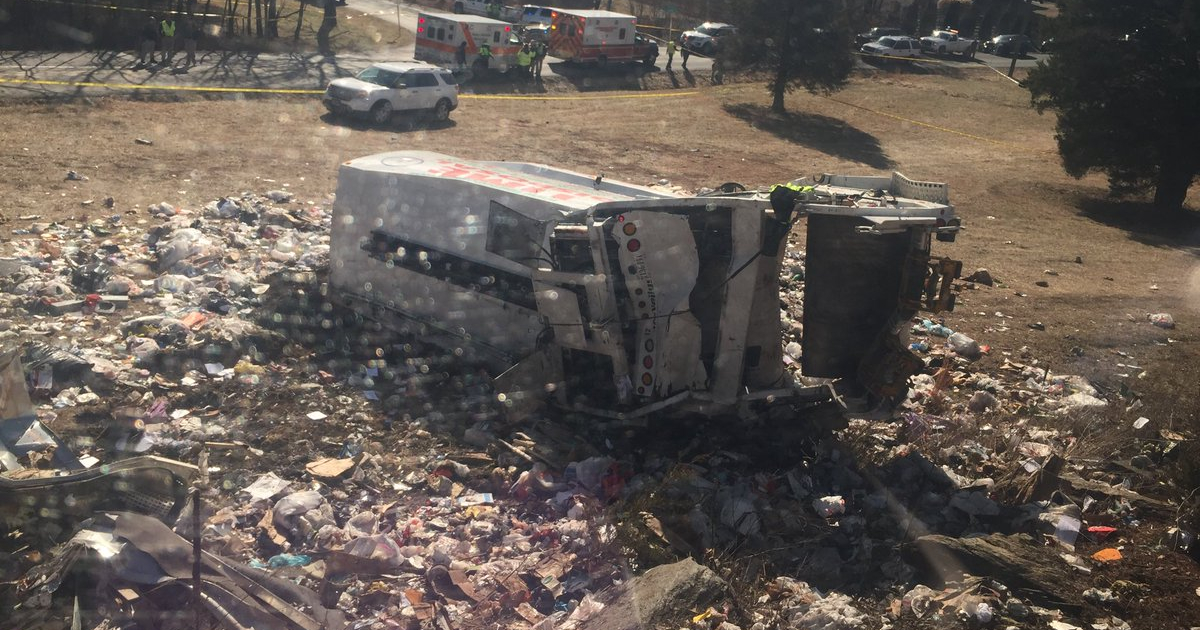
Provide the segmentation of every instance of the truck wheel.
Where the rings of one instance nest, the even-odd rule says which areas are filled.
[[[441,99],[436,104],[432,113],[434,121],[443,122],[448,120],[450,112],[450,102],[446,99]]]
[[[649,67],[653,67],[658,56],[653,54],[648,54],[642,60],[645,66]]]
[[[944,45],[938,47],[937,51],[939,54],[943,54],[946,52],[946,48]]]
[[[460,14],[464,13],[464,6],[462,2],[454,2],[452,10],[454,14]]]
[[[384,100],[375,104],[371,110],[371,120],[376,124],[382,125],[390,122],[394,112],[394,108],[389,101]]]

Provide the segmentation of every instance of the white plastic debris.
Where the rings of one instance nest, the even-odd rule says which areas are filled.
[[[812,505],[815,512],[824,518],[828,518],[837,515],[845,514],[845,502],[843,497],[835,495],[817,498],[813,500]]]
[[[1150,322],[1156,326],[1166,329],[1171,329],[1175,328],[1175,323],[1173,317],[1168,313],[1155,313],[1148,315]]]
[[[250,495],[251,499],[255,501],[268,500],[273,498],[281,493],[289,487],[291,483],[276,476],[273,472],[267,472],[250,485],[240,491]]]

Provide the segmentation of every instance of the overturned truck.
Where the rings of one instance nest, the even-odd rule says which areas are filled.
[[[887,177],[823,176],[756,193],[731,184],[710,196],[684,196],[536,164],[461,160],[431,152],[407,151],[368,156],[344,163],[340,170],[331,240],[330,296],[398,332],[437,340],[468,360],[482,361],[498,373],[497,388],[511,404],[542,400],[624,423],[639,424],[655,413],[753,414],[770,405],[797,405],[830,399],[832,382],[882,397],[899,395],[920,362],[901,341],[907,322],[917,310],[944,311],[953,307],[951,283],[962,267],[955,261],[931,258],[931,240],[953,240],[959,227],[945,184],[912,181],[897,173]],[[779,275],[789,230],[798,219],[807,219],[807,252],[800,379],[785,369],[781,334]]]

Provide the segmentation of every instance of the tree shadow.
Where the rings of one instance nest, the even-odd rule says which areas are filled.
[[[327,124],[339,126],[358,131],[382,131],[395,133],[419,131],[432,131],[453,128],[457,123],[452,119],[441,121],[432,120],[425,113],[409,112],[399,112],[395,114],[390,122],[385,124],[376,124],[364,118],[332,114],[327,112],[320,117],[321,121]]]
[[[592,63],[570,63],[561,61],[548,63],[555,74],[572,84],[578,91],[617,90],[635,91],[645,89],[641,79],[648,73],[656,71],[656,67],[648,67],[641,63],[620,63],[614,62],[603,66]]]
[[[742,103],[724,105],[725,111],[759,129],[766,131],[792,143],[803,145],[833,156],[862,163],[876,169],[884,170],[893,168],[895,164],[883,151],[878,139],[838,119],[816,114],[793,112],[779,114],[761,105]]]
[[[1121,200],[1110,198],[1080,197],[1076,203],[1080,215],[1099,223],[1125,231],[1131,240],[1151,246],[1185,250],[1200,257],[1200,212],[1187,209],[1172,212],[1159,210],[1148,201]]]

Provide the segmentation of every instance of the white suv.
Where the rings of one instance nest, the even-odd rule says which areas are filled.
[[[367,116],[377,124],[387,123],[396,111],[414,111],[429,112],[436,121],[445,121],[458,105],[458,84],[450,71],[436,66],[415,62],[377,63],[362,71],[355,78],[341,78],[333,80],[326,90],[322,101],[331,113]]]

